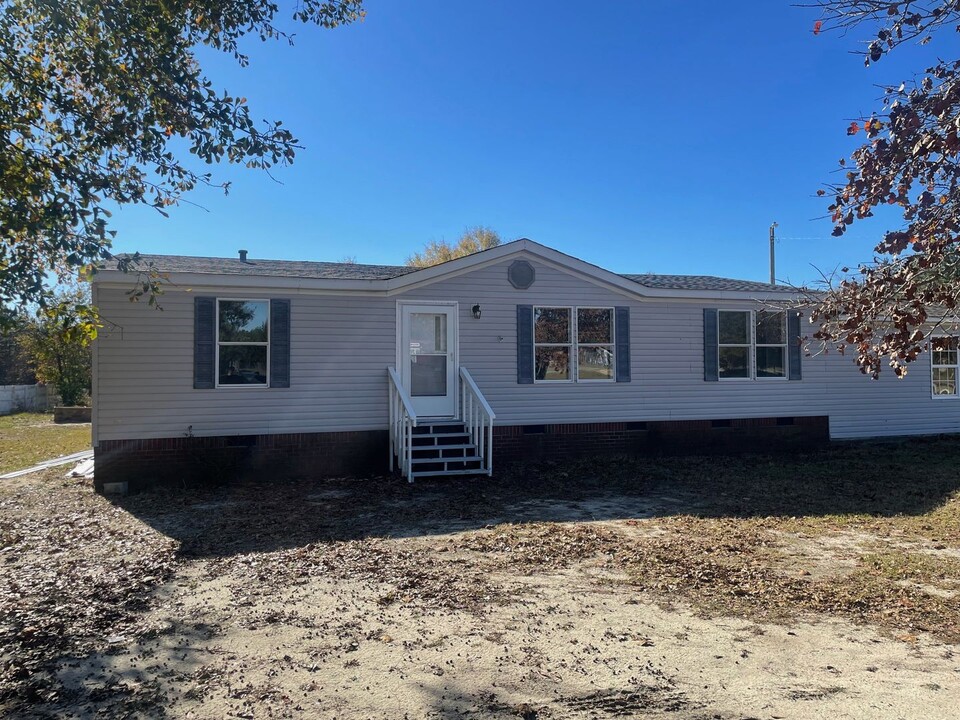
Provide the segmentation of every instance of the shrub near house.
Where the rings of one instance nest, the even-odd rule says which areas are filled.
[[[91,394],[91,366],[90,329],[83,317],[89,305],[89,292],[84,286],[70,286],[55,292],[49,307],[39,309],[31,316],[25,319],[19,341],[22,351],[39,381],[55,387],[64,405],[70,407],[84,404]]]

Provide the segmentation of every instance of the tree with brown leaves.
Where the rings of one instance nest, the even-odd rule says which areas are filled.
[[[876,379],[886,362],[899,377],[906,373],[907,365],[929,348],[930,337],[957,327],[956,312],[960,299],[960,65],[960,60],[939,60],[915,79],[885,89],[880,110],[849,125],[847,134],[866,137],[865,143],[852,154],[850,165],[841,159],[845,180],[817,193],[829,197],[834,236],[842,236],[852,224],[874,215],[874,211],[883,206],[895,207],[902,216],[902,225],[885,233],[875,249],[877,257],[819,297],[810,319],[818,326],[812,337],[829,344],[853,346],[860,370]],[[822,0],[814,4],[823,13],[812,29],[817,34],[834,29],[851,30],[869,28],[870,36],[865,55],[865,64],[877,63],[904,43],[928,44],[937,36],[960,31],[960,3],[956,0],[933,0],[925,2],[895,2],[888,0]]]
[[[500,236],[493,230],[483,226],[478,226],[464,231],[456,243],[452,245],[445,240],[428,242],[422,252],[415,253],[406,260],[406,265],[414,267],[427,267],[492,248],[501,244]]]

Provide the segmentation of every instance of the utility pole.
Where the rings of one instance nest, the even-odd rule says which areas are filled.
[[[769,232],[769,241],[770,245],[769,250],[770,272],[770,285],[776,285],[775,270],[775,242],[776,238],[775,231],[779,224],[775,222],[770,225]]]

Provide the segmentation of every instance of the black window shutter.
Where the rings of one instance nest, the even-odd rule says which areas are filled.
[[[270,386],[274,388],[290,388],[290,299],[271,299],[270,306]]]
[[[630,307],[619,306],[615,308],[615,322],[616,382],[631,382],[630,349]]]
[[[517,384],[534,384],[534,348],[533,325],[533,305],[517,305]]]
[[[212,297],[196,297],[195,301],[194,356],[194,389],[211,389],[215,387],[215,367],[216,299]]]
[[[718,357],[719,350],[718,335],[718,310],[706,307],[703,312],[704,323],[703,330],[704,376],[704,381],[719,381]]]
[[[790,381],[797,381],[802,380],[802,369],[801,364],[802,352],[802,348],[800,324],[800,313],[796,311],[788,311],[787,316],[788,364],[789,370],[788,377]]]

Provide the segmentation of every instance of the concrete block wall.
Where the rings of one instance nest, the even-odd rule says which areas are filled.
[[[0,386],[0,415],[6,415],[18,412],[42,412],[51,409],[57,401],[57,396],[53,389],[41,384],[34,385],[10,385]]]

